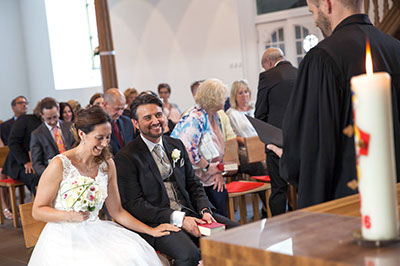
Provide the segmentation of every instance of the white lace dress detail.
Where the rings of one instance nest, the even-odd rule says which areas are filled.
[[[63,265],[68,266],[85,265],[116,265],[120,266],[133,265],[162,265],[157,255],[152,247],[142,238],[137,234],[113,222],[100,220],[98,214],[103,205],[104,200],[97,204],[89,219],[83,222],[50,222],[46,224],[35,247],[28,265],[33,266],[51,266],[55,265],[59,266]],[[63,176],[60,186],[69,179],[81,175],[78,170],[65,155],[58,155],[63,164]],[[104,161],[99,167],[98,173],[95,180],[103,190],[107,193],[108,178],[107,169],[107,165]],[[65,210],[59,197],[60,189],[53,203],[54,208],[58,210]]]

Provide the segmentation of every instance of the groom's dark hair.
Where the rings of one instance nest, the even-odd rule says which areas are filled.
[[[135,98],[135,100],[131,103],[130,107],[131,113],[131,118],[137,121],[138,121],[137,112],[137,108],[142,105],[151,104],[155,104],[163,109],[163,104],[161,100],[158,97],[151,94],[144,94]]]

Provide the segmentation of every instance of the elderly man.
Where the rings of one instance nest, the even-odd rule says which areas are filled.
[[[114,155],[123,147],[129,143],[130,141],[134,139],[134,130],[132,122],[129,117],[123,116],[122,114],[125,108],[126,100],[125,96],[122,92],[115,88],[111,88],[104,93],[104,103],[103,101],[104,110],[110,115],[113,120],[112,127],[112,132],[110,144],[111,146],[111,150]]]
[[[313,16],[316,24],[327,38],[307,53],[300,66],[295,88],[290,99],[283,125],[283,152],[280,162],[280,174],[291,183],[298,186],[298,207],[302,208],[355,193],[346,184],[357,177],[354,137],[343,130],[353,125],[353,113],[351,101],[350,78],[365,72],[365,60],[366,40],[370,41],[375,72],[386,71],[392,76],[392,103],[397,173],[400,173],[399,105],[400,81],[400,42],[392,37],[387,35],[374,27],[367,15],[361,13],[362,0],[307,0],[309,9]],[[273,145],[267,147],[279,152]]]
[[[53,157],[70,149],[74,143],[74,139],[70,131],[71,123],[61,121],[59,118],[59,109],[58,102],[54,99],[50,98],[40,103],[40,110],[41,116],[44,122],[36,129],[31,134],[30,146],[33,168],[40,177]]]
[[[264,53],[262,57],[261,64],[265,71],[260,73],[256,106],[255,117],[268,123],[278,128],[282,128],[282,123],[286,108],[295,83],[297,75],[297,69],[288,61],[284,60],[284,55],[281,49],[277,48],[269,48]],[[286,180],[282,179],[279,173],[279,157],[272,151],[266,149],[268,169],[271,181],[271,193],[269,201],[272,216],[285,213],[286,209],[288,185]]]

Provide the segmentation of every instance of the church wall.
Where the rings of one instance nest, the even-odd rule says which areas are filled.
[[[21,15],[20,15],[18,2],[14,0],[0,0],[0,34],[1,38],[0,45],[0,50],[2,54],[0,62],[0,107],[1,105],[0,120],[4,121],[8,119],[13,115],[10,104],[15,97],[22,95],[29,97],[29,93],[27,76],[25,55],[23,43],[23,37],[20,19]]]
[[[92,94],[100,90],[97,88],[87,88],[63,90],[56,90],[54,86],[50,49],[44,0],[20,0],[20,7],[22,16],[21,19],[23,27],[24,41],[26,55],[28,74],[31,106],[32,109],[40,99],[48,96],[53,97],[60,101],[66,101],[72,99],[78,100],[84,108],[87,104]],[[73,15],[71,15],[71,19],[73,19]]]
[[[155,90],[159,82],[168,82],[172,88],[171,101],[179,104],[182,110],[194,105],[189,86],[195,80],[215,77],[221,79],[229,89],[234,80],[245,78],[249,80],[255,100],[258,72],[258,62],[254,19],[255,15],[254,3],[247,5],[240,0],[192,0],[188,1],[172,0],[109,0],[109,5],[117,68],[119,86],[122,91],[129,87],[135,87],[139,90]],[[8,105],[18,89],[30,98],[30,112],[40,99],[47,96],[54,97],[60,101],[76,99],[85,107],[91,95],[100,90],[96,88],[87,88],[63,90],[55,90],[54,85],[44,0],[0,0],[1,6],[6,3],[14,8],[14,13],[6,12],[1,7],[0,16],[4,12],[11,26],[7,29],[17,37],[0,44],[0,48],[11,51],[9,62],[19,62],[12,73],[18,73],[18,77],[7,74],[0,84],[15,84],[13,91],[6,97],[0,99]],[[0,118],[0,120],[10,116],[10,112]],[[2,92],[6,88],[1,85]]]
[[[163,82],[169,83],[172,89],[171,102],[179,103],[181,109],[185,109],[194,104],[190,90],[190,84],[196,80],[216,77],[220,79],[230,88],[234,80],[243,78],[243,67],[238,13],[237,0],[193,0],[189,1],[173,0],[154,0],[150,1],[134,0],[110,0],[109,5],[111,16],[111,23],[115,49],[119,86],[122,91],[131,86],[141,90],[151,90],[156,91],[158,83]],[[259,73],[253,73],[256,78]],[[253,91],[257,90],[253,86]]]

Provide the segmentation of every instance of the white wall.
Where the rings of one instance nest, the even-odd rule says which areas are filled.
[[[18,1],[12,0],[0,0],[0,34],[1,38],[0,45],[1,56],[0,65],[0,120],[4,121],[8,119],[13,115],[10,104],[12,100],[19,95],[23,95],[29,98],[28,80],[27,79],[25,55],[23,43],[24,43],[20,20],[19,4]]]
[[[61,90],[55,90],[52,70],[50,49],[45,10],[44,0],[20,0],[21,18],[23,27],[24,43],[26,52],[30,97],[31,105],[32,109],[36,103],[41,99],[48,96],[53,97],[60,101],[66,101],[72,99],[74,99],[80,102],[82,106],[86,106],[91,96],[96,92],[100,91],[100,88],[92,88]],[[73,14],[71,14],[71,19],[73,19]]]
[[[193,0],[189,1],[175,0],[154,0],[150,1],[136,0],[109,0],[109,4],[118,76],[119,87],[122,91],[129,87],[136,87],[139,91],[146,90],[157,91],[157,85],[162,82],[170,83],[172,90],[171,101],[179,104],[182,110],[194,104],[190,91],[190,84],[196,80],[215,77],[221,79],[229,88],[234,80],[244,78],[242,66],[242,56],[238,15],[237,0]]]

